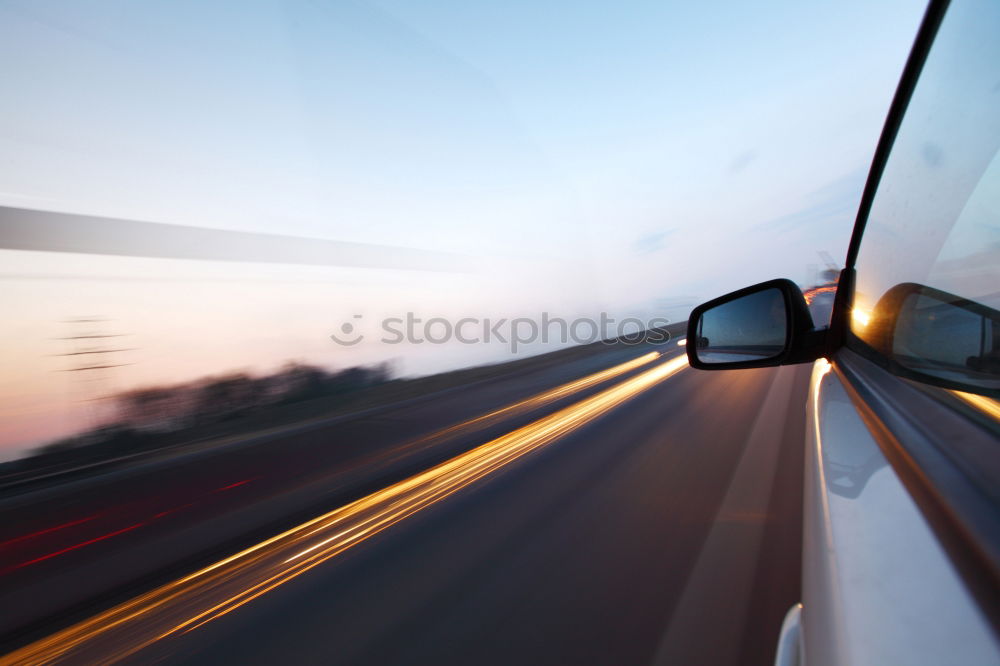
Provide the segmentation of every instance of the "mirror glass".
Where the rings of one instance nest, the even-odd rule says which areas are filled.
[[[788,327],[788,312],[784,296],[780,289],[771,287],[721,304],[704,312],[697,324],[696,354],[699,361],[710,364],[722,364],[765,360],[779,355],[785,349]]]
[[[924,288],[907,295],[901,304],[892,335],[892,356],[900,365],[923,374],[988,389],[1000,389],[1000,312],[981,304],[936,290]]]

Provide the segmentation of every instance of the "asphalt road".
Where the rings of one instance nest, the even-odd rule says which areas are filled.
[[[712,373],[683,368],[573,427],[566,426],[483,476],[421,506],[270,590],[204,624],[149,643],[126,658],[135,663],[513,664],[769,664],[781,619],[799,596],[804,405],[808,368],[803,367]],[[452,434],[404,459],[392,454],[379,474],[371,476],[371,449],[397,452],[400,431],[425,431],[481,413],[596,370],[591,367],[502,381],[448,404],[406,414],[356,423],[347,432],[371,445],[337,462],[337,477],[306,454],[315,444],[283,445],[289,471],[282,492],[263,490],[281,474],[270,441],[232,455],[199,459],[205,495],[230,497],[211,511],[145,532],[140,529],[80,549],[78,564],[54,561],[12,579],[21,598],[50,595],[90,570],[94,588],[70,601],[95,598],[20,637],[37,638],[46,632],[162,582],[151,576],[101,597],[110,571],[161,552],[160,578],[169,579],[168,560],[185,559],[167,547],[178,542],[206,544],[221,520],[247,535],[254,524],[244,513],[253,505],[258,540],[262,511],[279,521],[327,501],[329,508],[405,478],[446,458],[569,409],[642,375],[663,359],[538,404],[511,411]],[[254,481],[222,490],[216,461],[225,461],[231,476]],[[128,488],[147,472],[124,469],[114,481]],[[593,361],[606,368],[642,351],[633,350]],[[225,582],[232,590],[259,573],[238,571]],[[385,512],[410,499],[385,499]],[[200,550],[203,564],[222,552]],[[302,479],[302,464],[312,468],[314,478]],[[88,486],[97,498],[108,484]]]

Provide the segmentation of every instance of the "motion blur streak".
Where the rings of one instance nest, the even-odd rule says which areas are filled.
[[[393,457],[425,445],[436,445],[443,439],[466,434],[478,428],[493,424],[515,415],[529,412],[647,365],[660,358],[659,352],[651,352],[642,356],[556,387],[512,404],[432,433],[394,448],[369,460],[370,464],[382,458]],[[0,576],[24,567],[29,566],[127,532],[142,525],[133,525],[127,528],[58,550],[45,556],[4,568],[0,566]],[[0,546],[27,540],[37,536],[86,522],[97,516],[86,518],[11,539]],[[219,494],[241,487],[257,480],[259,475],[215,488],[212,493]],[[194,502],[156,513],[151,520],[156,520],[190,507],[195,506]]]
[[[237,487],[242,486],[252,481],[256,480],[257,476],[253,478],[243,480],[223,486],[218,488],[213,491],[217,493],[232,489]]]
[[[190,631],[243,605],[402,520],[494,472],[513,461],[587,423],[688,366],[685,356],[670,359],[622,382],[414,476],[316,518],[221,561],[0,658],[0,665],[53,663],[64,658],[83,663],[108,663],[122,659],[163,638]]]
[[[13,544],[35,538],[44,535],[88,522],[97,518],[97,515],[87,516],[87,517],[75,520],[12,538],[0,543],[0,548],[6,547]]]
[[[71,551],[79,549],[84,547],[142,527],[146,523],[136,523],[124,528],[105,534],[87,540],[21,563],[10,569],[16,569],[24,567],[53,558]],[[9,573],[5,570],[0,573]]]
[[[659,352],[651,352],[635,359],[567,383],[512,404],[432,433],[407,444],[407,448],[430,442],[436,442],[446,437],[455,435],[496,422],[514,415],[536,409],[573,394],[599,384],[648,364],[660,358]]]
[[[467,271],[473,268],[465,258],[443,252],[392,246],[283,235],[148,222],[0,206],[0,249],[123,256],[333,266],[346,266],[436,271]]]

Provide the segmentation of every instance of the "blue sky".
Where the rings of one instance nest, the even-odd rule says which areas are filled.
[[[822,262],[818,250],[843,258],[864,178],[894,89],[925,5],[914,0],[829,2],[469,2],[254,0],[250,1],[0,0],[0,205],[448,251],[472,258],[474,275],[435,276],[360,269],[293,269],[4,251],[3,300],[18,322],[1,332],[10,364],[44,356],[52,322],[86,311],[104,314],[140,336],[144,354],[120,381],[127,386],[238,366],[266,367],[293,356],[334,366],[396,358],[408,373],[504,358],[503,349],[330,349],[327,333],[356,312],[379,315],[417,307],[442,316],[610,313],[681,318],[693,303],[760,280],[786,276],[806,285]],[[175,321],[203,321],[196,346]],[[34,384],[37,395],[52,394],[52,372]],[[220,287],[221,276],[245,285]],[[292,295],[286,281],[302,282]]]
[[[536,256],[604,252],[608,226],[622,245],[694,222],[725,231],[741,231],[814,204],[808,198],[865,169],[923,6],[918,2],[849,3],[470,2],[9,2],[4,2],[4,79],[13,94],[1,108],[8,160],[0,181],[9,200],[151,220],[294,232],[338,239],[410,244],[478,253],[500,251]]]

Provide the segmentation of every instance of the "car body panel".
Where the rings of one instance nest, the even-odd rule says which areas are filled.
[[[807,410],[807,444],[804,486],[803,602],[800,623],[800,663],[815,666],[834,664],[1000,664],[1000,649],[990,625],[916,503],[883,454],[875,438],[853,404],[841,378],[825,359],[815,362]]]

